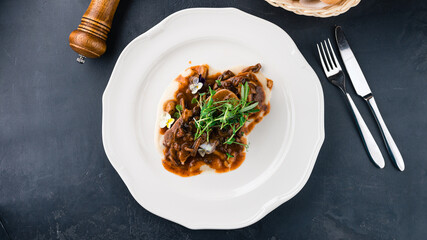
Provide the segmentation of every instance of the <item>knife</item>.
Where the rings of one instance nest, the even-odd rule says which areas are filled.
[[[368,104],[373,114],[380,129],[387,148],[389,154],[391,158],[396,166],[400,171],[404,171],[405,165],[402,157],[399,150],[392,137],[381,115],[370,88],[358,63],[350,47],[341,27],[337,26],[335,29],[335,35],[337,44],[343,61],[352,83],[358,95],[362,97]]]

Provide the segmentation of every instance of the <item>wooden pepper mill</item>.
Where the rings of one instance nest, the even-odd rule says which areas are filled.
[[[88,8],[82,17],[81,22],[77,29],[70,33],[69,39],[70,47],[79,54],[79,56],[76,61],[83,64],[86,57],[91,58],[97,58],[105,53],[107,46],[106,44],[107,36],[111,28],[114,15],[120,0],[92,0]]]

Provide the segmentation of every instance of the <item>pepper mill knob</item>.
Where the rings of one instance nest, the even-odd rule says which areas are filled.
[[[85,59],[86,57],[80,54],[79,53],[79,57],[76,59],[78,63],[82,64],[85,63]]]
[[[77,58],[77,62],[84,63],[86,58],[98,58],[105,53],[107,47],[106,42],[109,31],[110,31],[114,15],[120,0],[92,0],[88,8],[82,18],[80,24],[77,29],[72,32],[69,37],[69,43],[71,48],[79,54],[79,58]]]

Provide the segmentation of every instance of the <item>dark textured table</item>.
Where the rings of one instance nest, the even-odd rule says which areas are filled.
[[[300,16],[272,6],[261,0],[173,1],[122,1],[119,6],[108,42],[108,50],[101,59],[89,60],[83,65],[75,63],[76,54],[68,47],[68,36],[77,26],[90,0],[67,1],[63,0],[1,0],[0,8],[0,216],[12,239],[426,239],[427,231],[427,1],[392,0],[376,1],[362,0],[360,5],[341,16],[325,19]],[[242,229],[226,231],[193,231],[149,213],[135,201],[105,155],[101,137],[101,97],[119,54],[130,41],[175,11],[192,7],[229,7],[235,7],[270,21],[282,27],[294,40],[307,60],[319,76],[325,94],[325,118],[326,138],[309,181],[300,193],[255,224]],[[332,27],[336,24],[342,25],[373,91],[384,118],[406,162],[406,172],[399,172],[392,166],[373,118],[363,100],[355,97],[355,101],[383,152],[386,162],[385,170],[376,169],[369,161],[344,100],[337,89],[327,82],[319,64],[314,43],[332,36]],[[353,87],[348,90],[354,95]]]

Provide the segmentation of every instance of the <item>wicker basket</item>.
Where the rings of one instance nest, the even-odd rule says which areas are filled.
[[[301,15],[320,17],[324,18],[339,15],[347,11],[351,8],[359,4],[360,0],[342,0],[339,4],[332,5],[319,9],[308,8],[300,4],[299,0],[264,0],[272,5],[277,7],[281,7],[287,10],[295,13]]]

